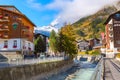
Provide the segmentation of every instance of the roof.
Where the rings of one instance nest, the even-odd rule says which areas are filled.
[[[18,10],[15,6],[11,5],[0,5],[0,9],[2,10],[6,10],[6,11],[14,13],[19,15],[22,16],[27,20],[35,27],[36,25],[27,17]],[[17,11],[13,11],[5,8],[6,7],[10,7],[15,9]]]
[[[90,42],[88,40],[82,39],[84,40],[80,40],[76,41],[79,43],[80,42]]]
[[[13,5],[0,5],[0,7],[4,8],[5,9],[9,8],[13,8],[16,12],[21,13],[23,12],[21,12]],[[11,11],[12,11],[13,10],[11,10]],[[10,10],[10,9],[9,9],[9,10]]]
[[[100,39],[98,38],[90,38],[89,41],[94,40],[100,41]]]
[[[110,15],[107,19],[104,24],[106,24],[104,25],[108,24],[109,21],[113,18],[114,18],[114,15],[118,13],[120,13],[120,11],[118,11]]]

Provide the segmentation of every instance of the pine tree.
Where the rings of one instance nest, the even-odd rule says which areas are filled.
[[[57,53],[57,36],[55,31],[53,29],[50,34],[50,38],[49,39],[50,43],[49,47],[50,45],[50,49],[53,53]]]
[[[46,44],[45,43],[41,37],[42,36],[38,36],[36,40],[34,41],[35,49],[35,55],[37,55],[37,53],[45,52],[46,48]]]

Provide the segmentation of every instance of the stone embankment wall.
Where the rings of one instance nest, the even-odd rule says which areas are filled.
[[[65,61],[50,62],[36,64],[30,65],[26,65],[14,67],[5,68],[1,68],[0,71],[0,80],[44,80],[44,78],[47,78],[51,76],[52,75],[58,74],[59,73],[63,71],[65,71],[70,68],[72,67],[73,63],[73,61],[71,60],[67,61],[67,60]]]

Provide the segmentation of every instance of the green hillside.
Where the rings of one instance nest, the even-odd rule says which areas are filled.
[[[97,37],[99,38],[100,37],[100,33],[105,31],[105,27],[104,23],[106,19],[107,19],[109,15],[115,12],[116,12],[117,9],[113,6],[109,7],[108,7],[101,10],[94,14],[83,18],[79,20],[73,24],[71,25],[75,28],[74,29],[73,31],[77,34],[73,35],[77,38],[75,39],[87,39]]]

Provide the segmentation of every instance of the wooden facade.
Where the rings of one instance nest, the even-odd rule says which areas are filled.
[[[33,38],[34,34],[33,36],[34,27],[35,25],[23,14],[17,9],[13,6],[0,6],[0,38],[3,39],[19,38],[27,39],[29,41],[33,42]]]
[[[33,54],[34,50],[34,46],[33,41],[34,35],[33,33],[35,24],[34,24],[23,14],[16,8],[13,6],[6,6],[8,5],[1,6],[0,4],[0,53],[5,56],[9,59],[14,58],[23,58],[24,55],[29,55]],[[15,57],[12,55],[16,55]]]

